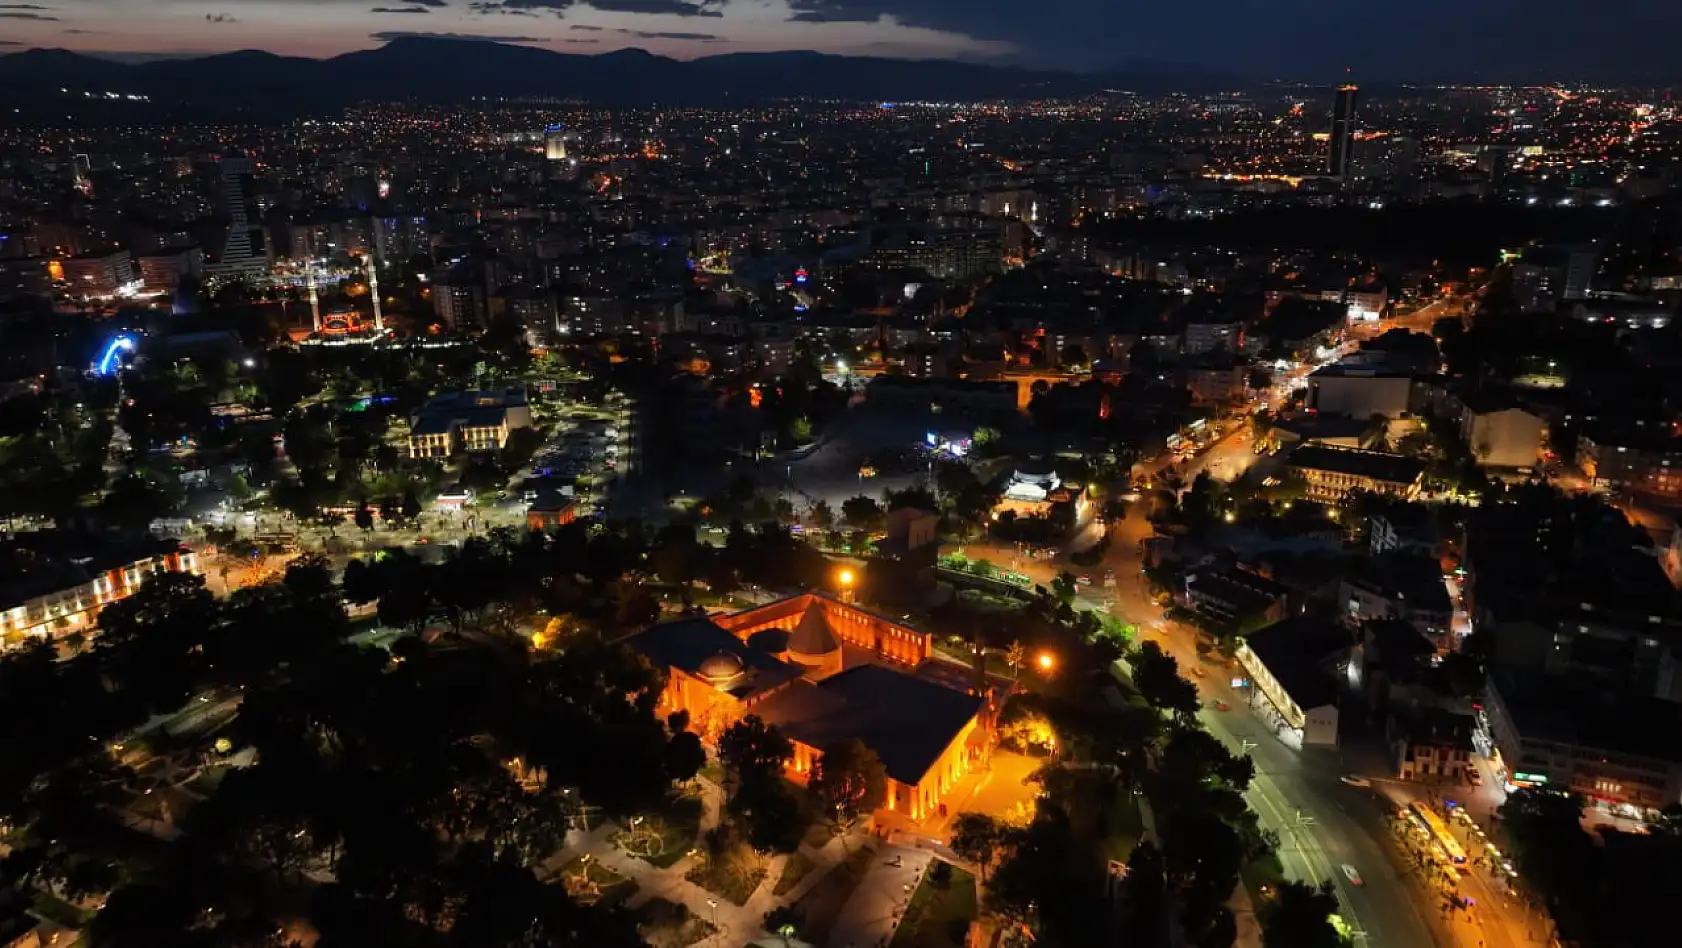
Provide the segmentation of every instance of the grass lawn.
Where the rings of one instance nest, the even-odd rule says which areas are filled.
[[[627,830],[615,835],[611,840],[616,847],[659,868],[668,868],[686,856],[694,846],[703,808],[700,797],[682,797],[673,801],[662,814],[649,814],[635,830]]]
[[[773,890],[775,895],[781,896],[794,889],[801,881],[816,865],[802,853],[797,852],[787,857],[780,877]]]
[[[686,880],[705,889],[738,906],[744,905],[765,879],[768,874],[767,860],[744,845],[727,858],[716,858],[702,853],[695,866],[685,875]]]
[[[970,922],[978,916],[976,879],[965,870],[952,865],[950,879],[944,887],[935,886],[931,872],[925,872],[911,899],[904,917],[894,934],[891,945],[900,948],[959,948],[964,945]]]
[[[842,909],[862,880],[876,854],[873,848],[861,846],[826,875],[796,903],[806,920],[801,932],[802,939],[816,945],[826,944],[834,924]]]
[[[636,890],[635,883],[593,860],[586,862],[583,856],[578,856],[561,866],[554,877],[578,904],[612,906],[629,898]]]

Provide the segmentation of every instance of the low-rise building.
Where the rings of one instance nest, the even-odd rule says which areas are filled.
[[[1508,784],[1519,786],[1539,786],[1606,803],[1635,816],[1682,802],[1682,703],[1606,691],[1573,679],[1539,675],[1496,666],[1491,669],[1486,695],[1484,724]]]
[[[885,808],[917,822],[937,816],[964,775],[985,764],[993,745],[996,695],[943,685],[951,676],[920,673],[932,654],[930,635],[818,593],[805,593],[740,613],[659,624],[624,641],[669,676],[658,707],[660,712],[687,711],[693,728],[706,741],[714,743],[725,728],[750,714],[780,729],[793,745],[793,755],[785,764],[788,778],[803,783],[825,751],[841,741],[858,740],[880,757],[888,778]]]
[[[133,283],[134,278],[132,257],[127,249],[109,252],[88,254],[64,260],[62,264],[65,281],[70,285],[71,296],[112,296]]]
[[[409,456],[414,459],[450,457],[459,452],[484,453],[500,450],[506,443],[511,430],[532,426],[532,417],[524,392],[516,388],[503,391],[460,392],[435,396],[412,419],[408,442]]]
[[[1371,513],[1368,520],[1369,552],[1375,556],[1393,551],[1430,556],[1436,555],[1440,538],[1437,531],[1431,508],[1421,504],[1407,503],[1392,503]]]
[[[1616,431],[1609,430],[1585,431],[1579,436],[1575,463],[1596,488],[1637,490],[1668,498],[1682,497],[1682,439],[1671,434],[1669,430],[1646,431],[1639,429]]]
[[[1184,598],[1186,606],[1213,623],[1225,626],[1270,624],[1286,618],[1290,590],[1281,584],[1244,568],[1210,565],[1189,570],[1185,577]]]
[[[1307,407],[1322,413],[1347,415],[1356,418],[1371,418],[1375,416],[1393,419],[1408,413],[1412,402],[1412,380],[1410,376],[1393,371],[1384,366],[1350,362],[1343,362],[1321,368],[1308,377]]]
[[[1237,649],[1237,659],[1251,679],[1251,704],[1267,711],[1279,724],[1297,733],[1303,745],[1335,746],[1338,742],[1339,719],[1337,666],[1348,659],[1351,642],[1350,634],[1342,628],[1319,619],[1302,617],[1287,619],[1246,635]]]
[[[1301,446],[1291,453],[1288,464],[1292,471],[1306,482],[1309,496],[1317,500],[1340,501],[1356,490],[1411,500],[1418,495],[1423,479],[1423,464],[1415,458],[1382,452],[1310,444]]]
[[[1516,405],[1511,398],[1501,393],[1471,392],[1449,397],[1448,404],[1459,426],[1460,437],[1480,467],[1531,469],[1537,462],[1546,426],[1542,417]]]
[[[197,554],[172,540],[152,540],[129,543],[51,531],[20,534],[0,546],[0,650],[15,648],[34,638],[60,640],[94,633],[98,617],[105,606],[134,594],[152,574],[165,571],[198,572]]]
[[[1431,557],[1399,552],[1382,554],[1365,562],[1351,575],[1344,578],[1340,586],[1340,597],[1347,621],[1356,622],[1392,618],[1407,622],[1433,641],[1440,650],[1451,650],[1455,645],[1452,635],[1453,608],[1437,561]]]
[[[1396,712],[1388,718],[1386,733],[1398,779],[1458,784],[1468,781],[1467,773],[1473,769],[1473,737],[1476,727],[1476,718],[1431,707]]]

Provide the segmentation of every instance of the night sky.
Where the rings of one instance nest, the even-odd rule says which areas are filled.
[[[0,51],[39,46],[112,53],[175,55],[257,48],[293,55],[326,56],[374,45],[401,34],[477,36],[583,54],[633,46],[684,59],[729,52],[800,49],[913,58],[959,58],[1043,67],[1092,70],[1139,60],[1200,66],[1245,76],[1331,80],[1348,73],[1356,79],[1524,79],[1652,76],[1681,70],[1674,52],[1682,46],[1682,0],[1206,0],[1200,3],[1144,3],[1139,0],[489,0],[0,0]]]

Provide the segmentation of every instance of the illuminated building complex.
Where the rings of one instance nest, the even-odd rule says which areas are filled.
[[[0,545],[0,572],[8,577],[0,586],[0,650],[15,648],[31,638],[63,639],[73,635],[88,635],[94,631],[98,615],[105,606],[134,594],[153,573],[169,571],[198,572],[196,554],[172,541],[152,541],[136,544],[119,544],[96,539],[64,538],[55,531],[40,531]]]
[[[792,741],[795,753],[787,763],[788,777],[803,783],[827,747],[854,738],[873,750],[882,761],[889,779],[885,808],[918,821],[935,815],[960,780],[991,754],[995,705],[987,695],[955,689],[936,679],[942,663],[930,661],[931,636],[822,594],[809,592],[731,615],[663,623],[630,637],[626,643],[670,676],[661,700],[661,712],[687,711],[702,738],[713,742],[726,727],[750,714],[778,727]]]

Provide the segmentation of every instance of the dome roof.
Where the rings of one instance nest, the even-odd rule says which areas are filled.
[[[806,610],[799,623],[790,635],[788,646],[789,652],[805,655],[824,655],[839,649],[839,641],[827,620],[822,607],[814,605]]]
[[[728,683],[742,674],[744,669],[743,661],[735,655],[725,652],[720,652],[702,661],[699,666],[697,673],[700,678],[715,685]]]
[[[754,632],[747,640],[747,645],[751,648],[775,655],[787,651],[790,639],[790,633],[786,630],[775,628],[767,628]]]

